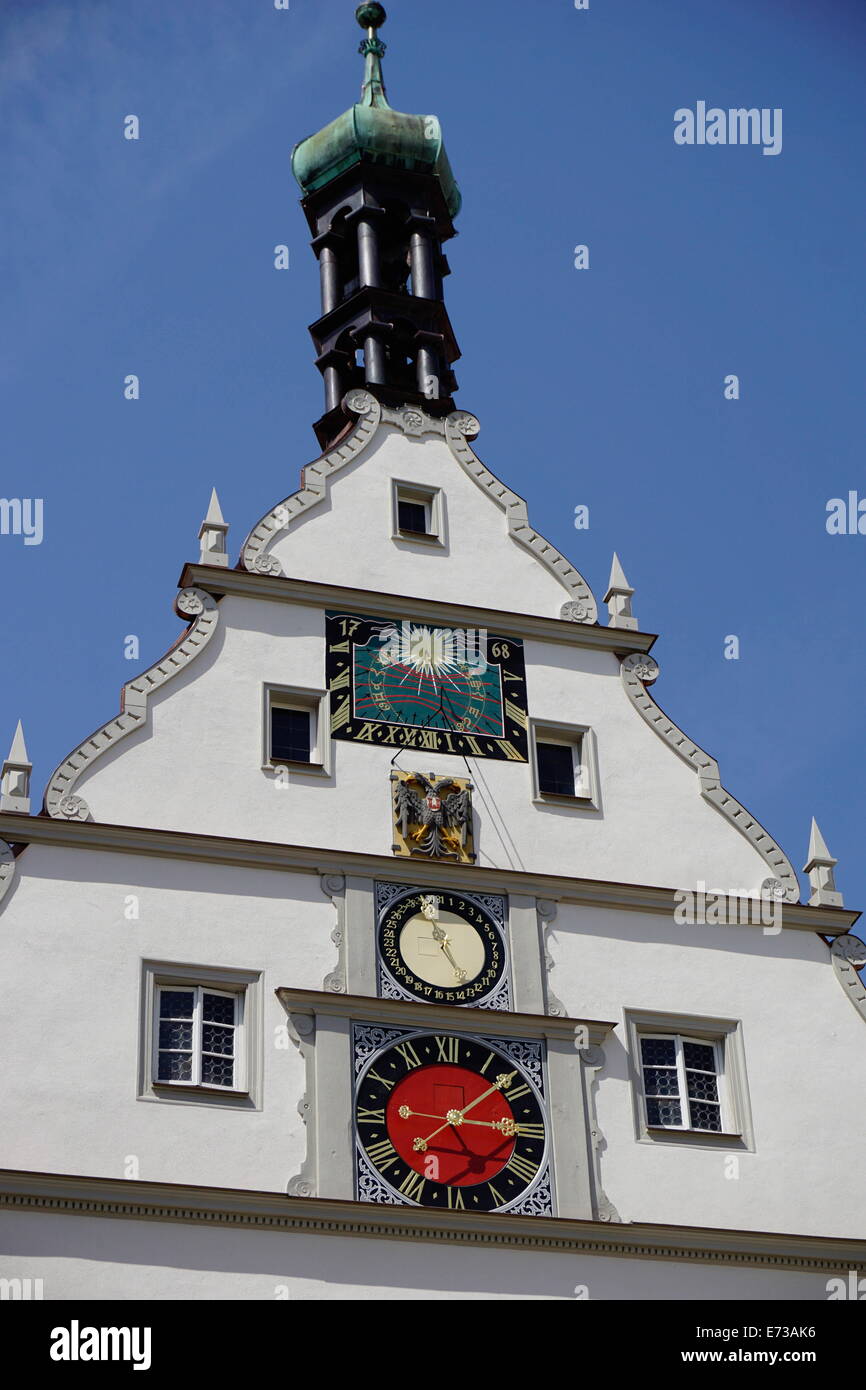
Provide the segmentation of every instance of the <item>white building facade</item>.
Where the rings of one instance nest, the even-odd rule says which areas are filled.
[[[31,803],[30,764],[20,729],[3,769],[0,811],[3,1097],[0,1276],[43,1280],[45,1298],[664,1298],[816,1300],[866,1265],[866,1207],[856,1181],[840,1201],[839,1155],[854,1173],[866,1164],[866,1125],[851,1086],[866,1051],[865,951],[834,882],[834,861],[813,823],[807,903],[787,854],[722,784],[718,767],[653,701],[656,666],[617,559],[601,607],[574,566],[532,528],[526,505],[475,453],[480,422],[453,403],[455,346],[443,302],[444,252],[460,202],[434,117],[404,117],[388,108],[381,79],[380,5],[359,6],[367,68],[361,102],[294,152],[322,278],[323,314],[313,331],[326,392],[321,456],[303,470],[302,485],[254,524],[232,568],[215,496],[176,603],[184,628],[167,656],[125,686],[121,710],[73,751],[50,778],[41,810]]]

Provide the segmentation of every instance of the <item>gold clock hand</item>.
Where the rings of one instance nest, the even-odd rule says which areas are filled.
[[[449,1126],[459,1127],[463,1122],[463,1116],[461,1111],[453,1109],[447,1112],[444,1123],[435,1131],[425,1138],[417,1137],[413,1139],[413,1150],[417,1152],[425,1152],[432,1139]]]
[[[459,967],[451,952],[449,943],[450,939],[438,923],[433,922],[432,927],[433,938],[438,942],[443,953],[449,961],[459,984],[466,980],[466,971]]]
[[[512,1079],[517,1075],[517,1071],[515,1070],[510,1073],[497,1075],[494,1084],[468,1105],[464,1107],[462,1111],[458,1112],[461,1116],[461,1123],[464,1116],[472,1109],[497,1090],[506,1090],[510,1084]]]

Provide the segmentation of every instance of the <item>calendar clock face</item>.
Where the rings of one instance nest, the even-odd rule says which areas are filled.
[[[379,912],[378,945],[385,995],[462,1006],[508,1008],[511,1002],[507,985],[507,954],[503,926],[504,900],[490,897],[489,907],[469,894],[412,890],[386,900]],[[383,895],[389,892],[389,885],[377,885],[377,892]]]
[[[526,762],[528,756],[525,666],[522,641],[470,629],[465,630],[331,612],[326,614],[326,672],[331,701],[331,734],[335,738],[402,748]]]
[[[358,1196],[363,1200],[406,1203],[444,1210],[506,1211],[521,1207],[534,1197],[533,1212],[552,1214],[547,1123],[543,1089],[540,1043],[512,1042],[449,1033],[419,1032],[394,1034],[359,1068],[355,1106],[358,1165]],[[358,1041],[385,1031],[355,1026],[357,1067]]]

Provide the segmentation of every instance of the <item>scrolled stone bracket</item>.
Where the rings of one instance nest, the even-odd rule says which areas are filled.
[[[585,1084],[587,1119],[593,1174],[593,1201],[595,1218],[604,1222],[620,1222],[621,1218],[616,1208],[608,1198],[603,1188],[601,1170],[601,1155],[606,1147],[606,1141],[598,1123],[596,1100],[596,1089],[600,1070],[604,1067],[606,1060],[604,1048],[597,1044],[586,1044],[584,1040],[584,1025],[577,1024],[575,1031],[575,1046],[584,1069],[588,1073]]]
[[[148,718],[148,702],[150,695],[184,670],[202,651],[210,641],[218,623],[218,605],[211,595],[195,588],[187,588],[180,591],[175,602],[176,613],[189,621],[189,628],[157,663],[124,685],[121,697],[121,712],[101,727],[80,745],[56,768],[48,782],[44,798],[44,808],[52,818],[70,820],[92,820],[93,816],[85,798],[71,794],[80,777],[91,769],[95,761],[136,730],[146,726]]]
[[[866,963],[866,944],[859,938],[851,934],[845,934],[836,937],[831,944],[830,949],[835,974],[846,995],[862,1018],[866,1021],[866,985],[860,973]]]
[[[528,550],[550,571],[570,595],[560,614],[565,620],[593,624],[597,621],[597,605],[588,584],[568,560],[530,525],[526,501],[506,487],[486,466],[476,454],[469,440],[480,432],[480,424],[475,417],[463,411],[451,412],[444,422],[445,436],[452,454],[470,478],[505,512],[509,533],[516,542]]]
[[[287,1195],[295,1197],[317,1197],[317,1150],[315,1116],[316,1089],[315,1080],[315,1045],[316,1023],[314,1014],[291,1011],[287,1015],[287,1027],[289,1036],[302,1055],[305,1066],[305,1089],[296,1109],[305,1125],[307,1144],[306,1156],[299,1172],[289,1179],[286,1189]]]
[[[284,573],[279,561],[268,549],[290,526],[294,520],[325,500],[332,477],[356,459],[370,443],[379,428],[384,414],[380,403],[367,391],[356,389],[347,393],[343,399],[344,408],[359,419],[348,437],[325,454],[302,469],[300,489],[286,498],[261,518],[248,535],[241,552],[241,564],[247,571],[279,578]]]
[[[333,903],[336,912],[337,922],[331,933],[331,940],[337,949],[337,966],[324,976],[322,988],[329,993],[347,993],[346,946],[346,883],[344,874],[320,874],[320,886],[322,891]]]
[[[544,967],[544,982],[545,1012],[552,1017],[567,1017],[567,1009],[553,992],[550,986],[550,976],[555,963],[549,948],[550,935],[559,905],[554,900],[536,899],[536,908],[540,942]]]
[[[16,862],[14,850],[5,840],[0,839],[0,905],[12,887],[16,871]]]
[[[753,846],[763,858],[771,871],[772,886],[764,889],[774,897],[790,902],[799,902],[800,895],[798,879],[792,864],[778,844],[751,814],[722,786],[717,762],[678,727],[655,702],[647,689],[659,676],[659,664],[647,654],[631,653],[621,662],[621,678],[628,697],[652,729],[698,774],[700,794],[718,809]]]

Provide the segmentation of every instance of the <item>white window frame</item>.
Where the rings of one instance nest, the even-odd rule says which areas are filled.
[[[201,1104],[260,1110],[262,1101],[263,1051],[262,1028],[262,997],[263,977],[261,971],[207,966],[199,964],[143,960],[142,969],[138,1099],[146,1101]],[[235,1065],[232,1087],[195,1080],[200,1072],[194,1069],[194,1079],[189,1081],[158,1080],[159,1003],[162,990],[198,991],[198,1001],[204,992],[232,996],[237,1000],[235,1022]],[[200,1060],[200,1026],[197,1047]]]
[[[530,741],[530,757],[533,799],[536,803],[553,805],[580,810],[600,810],[597,749],[594,731],[590,726],[531,718],[529,723]],[[538,742],[570,746],[574,749],[575,792],[571,794],[546,792],[541,789],[537,749]]]
[[[270,774],[284,769],[292,775],[326,777],[331,775],[331,743],[328,695],[325,690],[268,683],[264,683],[263,690],[262,734],[262,770]],[[305,711],[310,715],[310,762],[274,760],[271,756],[271,712],[273,708],[286,708]]]
[[[446,544],[446,523],[444,494],[441,488],[421,484],[414,482],[391,478],[391,534],[394,541],[410,545],[417,544],[444,548]],[[426,535],[402,530],[399,523],[399,505],[401,501],[424,506],[428,531]]]
[[[708,1134],[729,1132],[727,1094],[724,1066],[724,1047],[721,1040],[692,1037],[685,1034],[668,1032],[664,1033],[644,1030],[638,1034],[639,1053],[643,1097],[647,1127],[698,1132]],[[714,1062],[714,1076],[716,1080],[720,1126],[719,1131],[699,1129],[690,1123],[691,1115],[684,1055],[684,1043],[692,1043],[712,1049]],[[643,1079],[643,1068],[651,1064],[644,1063],[640,1045],[643,1040],[673,1041],[675,1049],[674,1069],[677,1074],[678,1096],[647,1097]],[[679,1103],[682,1120],[680,1124],[662,1124],[655,1122],[651,1127],[648,1118],[649,1099],[675,1101]]]
[[[155,988],[152,1048],[152,1078],[154,1086],[185,1086],[200,1089],[213,1089],[225,1092],[245,1092],[244,1003],[244,991],[222,989],[210,984],[172,984],[158,983]],[[158,1076],[160,1056],[166,1051],[187,1051],[187,1049],[161,1049],[159,1045],[159,1031],[161,1020],[161,1000],[164,993],[179,991],[193,994],[193,1007],[192,1072],[192,1077],[186,1080],[162,1079]],[[231,1086],[202,1081],[201,1076],[204,1052],[202,1044],[203,1025],[203,997],[205,993],[234,1000],[234,1018],[233,1081]]]
[[[633,1096],[636,1139],[640,1142],[684,1144],[688,1146],[756,1151],[747,1076],[742,1024],[736,1020],[627,1009],[625,1015]],[[683,1124],[677,1125],[648,1125],[640,1039],[645,1038],[676,1039],[679,1094]],[[718,1131],[691,1128],[685,1121],[688,1102],[682,1042],[713,1045],[716,1061],[722,1130]]]

